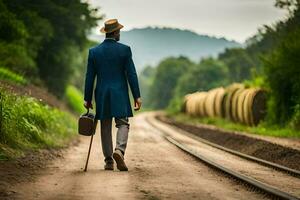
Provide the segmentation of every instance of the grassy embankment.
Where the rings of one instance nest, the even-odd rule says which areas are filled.
[[[82,114],[82,113],[86,112],[86,110],[83,105],[83,96],[81,92],[75,87],[71,85],[68,85],[66,89],[66,92],[65,99],[69,107],[73,110],[78,114]]]
[[[5,68],[1,67],[0,68],[0,80],[3,80],[11,82],[17,84],[25,84],[27,83],[26,79],[22,76],[15,73]]]
[[[233,131],[238,131],[261,135],[280,137],[300,138],[300,131],[290,128],[281,127],[273,125],[269,125],[264,122],[262,122],[256,127],[251,127],[224,119],[220,118],[203,118],[190,116],[183,113],[176,113],[171,111],[167,111],[167,115],[180,122],[190,124],[204,124],[213,125],[226,130]]]
[[[45,148],[55,148],[63,146],[75,136],[77,132],[76,127],[76,120],[73,115],[70,114],[51,107],[43,103],[32,97],[26,96],[19,96],[15,94],[12,94],[0,87],[0,92],[1,96],[0,103],[0,160],[12,159],[23,155],[27,151]],[[9,71],[0,69],[0,74],[1,80],[4,80],[12,82],[16,84],[25,84],[26,80],[21,76]]]

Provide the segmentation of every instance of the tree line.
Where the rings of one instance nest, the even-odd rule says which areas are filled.
[[[49,91],[55,94],[59,97],[63,97],[67,84],[71,81],[76,84],[78,74],[83,72],[86,47],[89,43],[87,35],[91,29],[97,25],[97,21],[103,18],[99,15],[98,8],[92,8],[87,2],[78,0],[0,0],[0,67],[5,68],[22,75],[28,79],[33,83],[47,87]]]
[[[144,96],[146,106],[155,109],[164,109],[166,108],[179,110],[184,95],[188,93],[207,90],[221,86],[225,86],[233,82],[245,82],[243,83],[265,88],[268,92],[269,96],[268,101],[268,113],[266,121],[271,124],[288,125],[294,128],[300,129],[300,69],[299,65],[300,61],[300,0],[277,0],[275,6],[288,11],[289,15],[288,19],[280,21],[271,26],[266,26],[259,30],[257,34],[246,41],[246,46],[242,48],[235,48],[227,49],[216,58],[210,58],[202,59],[199,63],[195,63],[184,57],[172,57],[164,59],[155,67],[147,66],[140,75],[142,92],[147,91],[141,96]]]

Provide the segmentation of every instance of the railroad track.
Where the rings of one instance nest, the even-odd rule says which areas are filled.
[[[295,169],[292,169],[288,167],[271,162],[265,160],[252,156],[236,151],[222,146],[215,143],[209,141],[193,134],[192,134],[185,131],[182,133],[194,139],[211,146],[227,152],[245,159],[258,163],[263,165],[286,173],[298,178],[300,178],[300,171]],[[177,128],[181,130],[183,130],[183,129],[176,127]]]
[[[173,134],[176,130],[170,126],[155,119],[154,115],[146,117],[146,120],[151,126],[160,131],[163,137],[168,141],[185,152],[203,162],[207,165],[230,176],[239,181],[257,189],[267,195],[273,198],[280,199],[300,199],[296,196],[288,192],[282,190],[272,185],[256,179],[249,175],[230,168],[217,162],[209,157],[202,154],[198,151],[194,149],[189,147],[190,141],[185,141],[177,138]],[[300,185],[299,175],[299,171],[295,170],[279,165],[260,159],[255,158],[251,156],[225,148],[219,145],[215,144],[191,134],[181,130],[180,133],[193,140],[197,140],[199,142],[222,151],[232,154],[241,158],[248,161],[258,163],[265,166],[270,167],[273,169],[279,170],[285,173],[288,173],[287,176],[293,175],[290,177],[298,180]]]

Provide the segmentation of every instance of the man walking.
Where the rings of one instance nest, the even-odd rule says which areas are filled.
[[[124,156],[127,144],[129,128],[129,122],[128,117],[132,117],[133,115],[128,92],[128,81],[134,100],[134,109],[139,110],[142,104],[139,87],[138,80],[134,63],[132,59],[132,54],[131,49],[129,46],[119,43],[120,37],[120,30],[124,25],[119,24],[117,19],[111,19],[105,22],[105,26],[101,28],[101,32],[106,34],[106,38],[101,44],[89,49],[87,68],[85,83],[84,100],[85,100],[84,105],[87,108],[93,108],[92,102],[94,81],[97,75],[97,80],[95,90],[95,94],[96,114],[95,119],[101,121],[101,140],[105,163],[104,168],[106,170],[114,170],[114,163],[113,159],[117,162],[117,168],[121,171],[129,171],[124,160]],[[118,129],[116,139],[116,146],[113,153],[112,134],[112,118],[114,118],[116,125]]]

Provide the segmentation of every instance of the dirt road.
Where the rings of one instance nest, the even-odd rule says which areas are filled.
[[[88,172],[82,172],[84,165],[89,141],[89,137],[81,137],[78,144],[69,148],[62,158],[58,158],[46,167],[46,169],[40,172],[34,182],[17,184],[13,189],[16,193],[11,197],[14,199],[41,199],[45,200],[50,199],[70,199],[74,200],[89,199],[87,200],[100,199],[246,199],[263,199],[262,195],[249,191],[245,187],[213,170],[181,151],[161,137],[152,126],[147,123],[145,119],[147,113],[143,113],[133,118],[130,118],[130,130],[129,141],[125,159],[129,168],[129,172],[120,172],[116,169],[113,171],[107,171],[103,170],[103,157],[100,144],[99,127],[93,144]],[[117,129],[114,129],[114,136]]]

